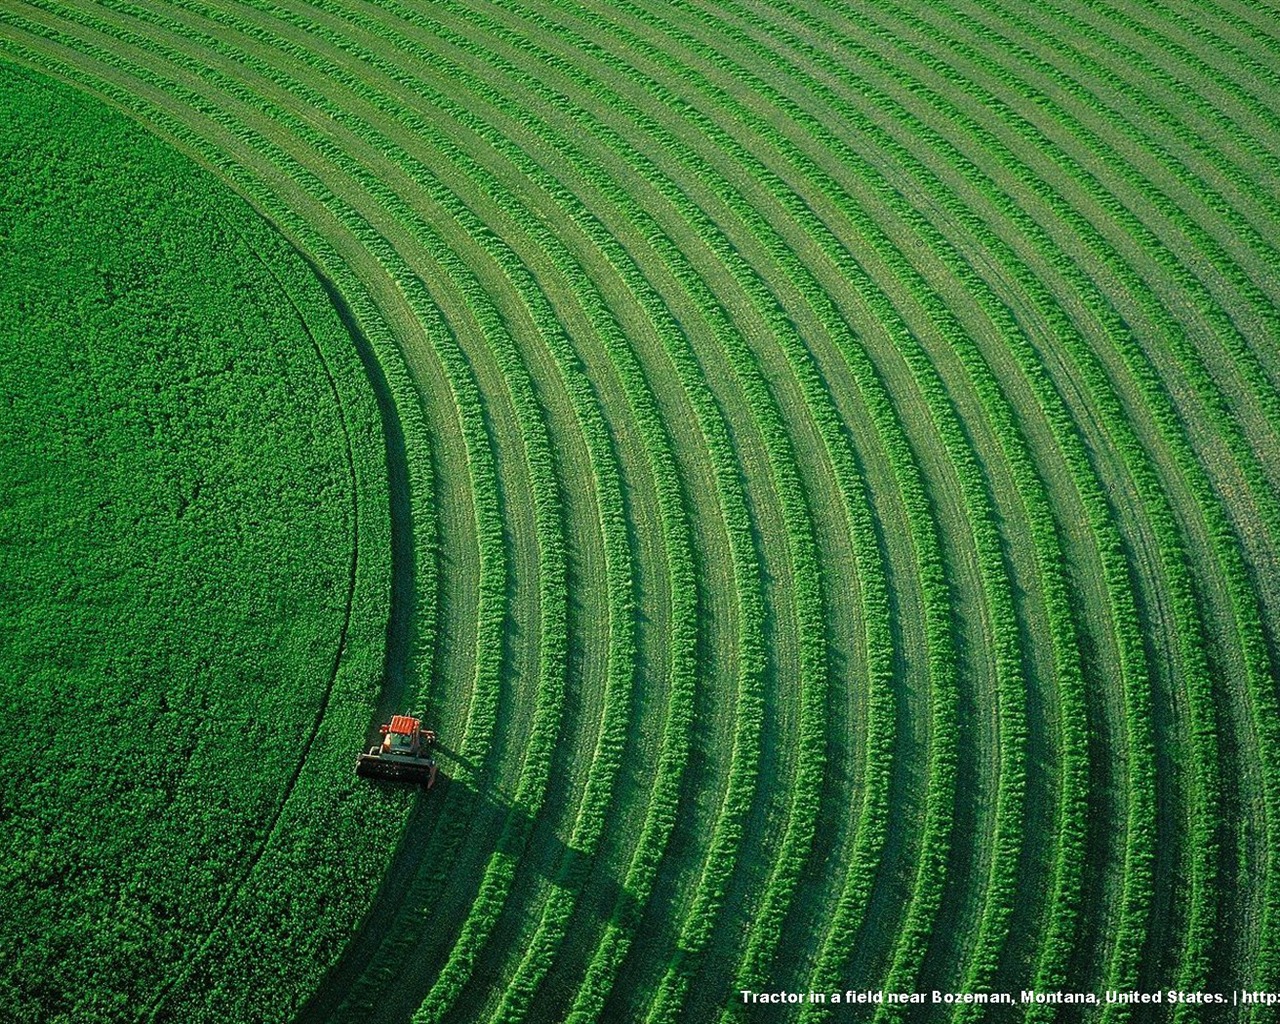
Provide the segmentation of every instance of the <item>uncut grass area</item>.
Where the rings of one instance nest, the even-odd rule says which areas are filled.
[[[296,472],[278,515],[319,517],[317,526],[253,532],[277,582],[245,603],[262,665],[289,661],[288,624],[311,641],[309,667],[261,687],[262,673],[200,688],[259,730],[279,725],[252,701],[283,701],[315,736],[261,775],[269,837],[245,813],[216,894],[193,960],[137,1005],[99,975],[85,989],[115,998],[115,1020],[241,1020],[329,1024],[1024,1024],[1270,1023],[1280,1000],[1280,10],[1247,0],[170,0],[0,1],[0,57],[59,83],[58,104],[109,103],[260,211],[251,243],[312,331],[322,359],[270,326],[280,402],[310,381],[259,471]],[[412,710],[438,733],[439,780],[429,793],[351,780],[351,758],[379,721]],[[319,598],[330,577],[356,580],[333,690],[320,683],[342,604]],[[205,375],[200,395],[275,417],[245,376]],[[174,507],[158,519],[180,537],[209,494],[175,468]],[[184,305],[137,312],[164,329],[162,351],[185,351]],[[228,240],[222,278],[263,280],[243,249]],[[238,318],[256,306],[209,283],[206,308]],[[345,490],[334,410],[346,425],[356,486]],[[107,285],[85,272],[80,297],[41,301],[89,308]],[[20,132],[12,150],[29,174],[43,151]],[[47,877],[49,893],[73,892],[75,878]]]
[[[0,633],[0,1019],[77,1022],[143,1019],[175,984],[202,1004],[193,1019],[254,1019],[298,999],[357,913],[338,895],[311,896],[318,877],[337,887],[369,884],[368,818],[339,804],[353,792],[347,755],[362,742],[371,690],[381,679],[387,556],[360,517],[386,519],[385,472],[373,403],[349,340],[315,278],[246,206],[193,164],[98,101],[7,65],[0,72]],[[251,991],[257,960],[271,971],[271,983]],[[234,989],[219,1008],[218,987]]]

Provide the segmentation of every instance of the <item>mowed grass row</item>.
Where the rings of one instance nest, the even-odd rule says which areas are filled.
[[[1201,457],[1215,474],[1215,485],[1219,492],[1243,496],[1245,486],[1252,492],[1252,510],[1238,499],[1227,505],[1250,561],[1255,567],[1255,580],[1264,597],[1274,590],[1267,567],[1274,564],[1276,507],[1274,485],[1274,426],[1280,419],[1276,414],[1276,392],[1249,341],[1250,332],[1224,322],[1227,314],[1244,324],[1250,323],[1228,305],[1221,309],[1210,302],[1216,344],[1207,343],[1208,327],[1170,333],[1170,348],[1181,365],[1179,371],[1169,371],[1167,361],[1161,368],[1162,375],[1171,379],[1180,372],[1185,383],[1170,392],[1176,399],[1191,386],[1204,412],[1196,412],[1198,418],[1208,417],[1220,439],[1210,448],[1203,439],[1196,441]],[[1225,264],[1222,273],[1231,274],[1237,285],[1226,292],[1226,297],[1249,297],[1250,289],[1237,278],[1246,269],[1274,277],[1277,260],[1273,245],[1268,262],[1264,251],[1253,261],[1246,252],[1238,265],[1212,245],[1202,247],[1208,259],[1191,264],[1199,275]],[[1204,173],[1204,180],[1189,179],[1199,194],[1235,196],[1239,191],[1210,171]],[[1189,130],[1183,119],[1173,119],[1166,110],[1158,110],[1144,122],[1173,121],[1171,135],[1181,136],[1188,150],[1194,142],[1203,151],[1207,144],[1186,136]],[[1227,214],[1239,215],[1234,207],[1219,199],[1212,207],[1230,227],[1232,234],[1249,237]],[[1123,166],[1132,175],[1131,165],[1149,168],[1162,160],[1164,147]],[[1116,72],[1104,70],[1105,80],[1119,90],[1125,83],[1116,83]],[[1273,321],[1275,308],[1264,299],[1250,304],[1263,307]],[[1258,337],[1275,336],[1275,327],[1253,330]],[[1118,100],[1103,108],[1112,124],[1118,120],[1111,110]],[[1223,458],[1217,453],[1224,441],[1233,458]],[[1185,306],[1174,303],[1171,312],[1182,318]],[[1134,128],[1121,122],[1120,129],[1134,135]],[[1193,311],[1204,305],[1203,296],[1189,308]],[[1036,38],[1047,43],[1050,38],[1042,32]],[[1218,145],[1208,147],[1212,155],[1219,154]],[[1140,108],[1146,113],[1152,105],[1149,100]],[[1233,459],[1240,475],[1233,477]],[[1268,192],[1252,190],[1265,199]],[[1258,529],[1259,518],[1266,529]]]
[[[1275,515],[1270,506],[1274,503],[1254,450],[1265,451],[1267,447],[1263,438],[1256,437],[1251,448],[1240,429],[1221,414],[1217,400],[1198,354],[1185,340],[1174,335],[1171,340],[1175,343],[1184,368],[1204,393],[1208,392],[1207,402],[1210,413],[1214,414],[1218,423],[1225,424],[1218,428],[1238,458],[1263,510],[1264,517],[1270,521]],[[1152,238],[1135,251],[1153,250],[1158,254],[1164,249]],[[1129,164],[1120,164],[1121,168],[1131,177],[1135,175]],[[1253,363],[1240,359],[1241,365],[1256,370]],[[1268,389],[1264,387],[1261,401],[1265,407]],[[1013,78],[1007,70],[1003,74],[1007,80]],[[1208,255],[1214,255],[1213,249],[1205,249]],[[1167,257],[1163,262],[1167,267],[1171,261]],[[1256,427],[1258,419],[1255,415],[1252,420]],[[1194,289],[1184,288],[1186,292],[1193,293]],[[1181,273],[1184,278],[1188,272],[1183,269]],[[1232,340],[1238,340],[1237,334]]]
[[[581,817],[580,824],[576,827],[571,840],[572,848],[570,852],[571,859],[591,855],[594,840],[584,840],[581,831]],[[559,890],[557,894],[563,898],[557,901],[557,910],[552,911],[562,923],[572,906],[572,897],[563,890]],[[599,805],[600,795],[595,797],[596,806],[583,814],[589,814],[590,828],[597,837],[603,818],[602,809]],[[615,749],[619,743],[622,727],[621,719],[614,718],[613,724],[606,722],[604,727],[613,732],[612,740],[605,736],[605,741],[613,743]],[[607,767],[610,758],[602,758],[598,747],[593,758],[593,781],[597,770]],[[618,661],[630,673],[630,660],[624,654]],[[616,750],[613,750],[613,767],[617,768],[616,757]],[[535,963],[530,958],[530,954],[526,954],[525,964]],[[598,786],[598,794],[602,794],[604,786]],[[543,968],[531,968],[536,970],[545,968],[545,955],[543,955]],[[544,942],[555,942],[546,937]],[[621,707],[622,701],[615,701]],[[584,851],[584,845],[589,848]]]
[[[616,710],[624,705],[624,700],[618,699],[616,692],[612,692],[617,681],[616,676],[609,681],[613,699],[610,706],[615,709],[611,721],[605,724],[611,735],[606,735],[603,742],[616,745],[618,736],[622,728],[622,724]],[[593,781],[600,778],[609,779],[610,760],[616,769],[616,750],[611,757],[601,757],[599,749],[593,763],[602,775],[592,774]],[[612,663],[624,666],[629,673],[630,658],[625,646],[620,653],[615,651],[611,653]],[[630,618],[629,614],[624,614],[626,609],[619,610],[616,600],[611,618],[613,622],[628,622]],[[622,586],[614,586],[614,594],[629,590],[629,583],[624,579]],[[612,535],[625,545],[625,537],[620,530],[614,530]],[[615,517],[613,525],[620,526],[620,517]],[[615,543],[613,553],[617,556],[619,544]],[[597,789],[602,788],[601,783],[595,781]],[[625,573],[625,562],[622,569]]]
[[[1267,433],[1274,430],[1277,388],[1264,371],[1249,335],[1264,337],[1275,331],[1276,274],[1274,237],[1280,215],[1273,191],[1255,187],[1263,171],[1256,156],[1234,144],[1229,131],[1241,132],[1234,122],[1218,125],[1211,116],[1218,112],[1198,94],[1182,88],[1184,107],[1171,112],[1170,74],[1134,50],[1082,52],[1031,19],[1012,17],[1005,23],[1020,47],[1034,46],[1041,59],[1026,58],[1028,84],[1042,81],[1072,107],[1074,117],[1103,123],[1095,132],[1126,159],[1110,161],[1116,174],[1128,179],[1171,224],[1178,224],[1208,261],[1184,260],[1181,269],[1164,260],[1171,273],[1200,275],[1196,284],[1203,307],[1206,289],[1212,289],[1211,311],[1219,325],[1225,313],[1242,326],[1221,332],[1224,354],[1211,362],[1226,380],[1238,376],[1248,382],[1250,394],[1237,383],[1232,390],[1250,426],[1262,433],[1254,447],[1265,453]],[[1116,63],[1128,61],[1150,72],[1137,80],[1120,76]],[[1179,238],[1166,230],[1156,252],[1168,252]],[[1097,41],[1099,30],[1081,25],[1081,36]],[[1189,101],[1202,116],[1196,119],[1185,107]],[[1256,135],[1244,140],[1256,150]],[[1195,210],[1194,220],[1183,209]],[[1195,83],[1208,90],[1210,82]]]
[[[626,348],[625,341],[617,332],[616,328],[608,333],[611,343],[610,350],[614,360],[625,366],[630,354]],[[461,108],[455,108],[452,112],[462,120],[467,120],[468,116],[467,112]],[[555,240],[544,233],[543,238],[543,244],[555,249]],[[758,728],[758,723],[753,722],[750,714],[742,716],[749,728]],[[504,1012],[508,1015],[512,1012],[509,999],[504,999]],[[633,896],[632,886],[627,885],[627,896]],[[664,757],[664,764],[659,767],[665,770],[669,768]],[[673,809],[669,808],[661,813],[668,816]],[[745,745],[745,738],[734,747]],[[651,858],[652,854],[645,851],[647,857]],[[668,787],[672,785],[671,780],[667,780]],[[672,720],[677,720],[673,713]],[[593,959],[593,964],[600,961]],[[749,572],[743,574],[750,576]],[[642,851],[638,850],[637,855]]]
[[[765,419],[764,429],[764,439],[774,451],[782,451],[781,457],[772,457],[773,466],[776,471],[781,467],[783,471],[791,464],[791,457],[781,445],[785,444],[779,423],[774,419],[772,423]],[[753,400],[760,415],[769,416],[777,416],[769,411],[769,406],[767,397],[756,389],[756,396]],[[711,317],[723,316],[716,306],[709,305],[714,301],[709,296],[705,296],[701,298],[705,310],[709,310]],[[718,330],[718,336],[730,347],[735,340],[737,336],[722,326]],[[814,624],[817,620],[814,612],[809,612],[810,625],[806,626],[806,630],[812,636],[817,628]],[[736,365],[745,369],[751,365],[746,360],[745,356],[735,356]],[[799,498],[791,497],[792,509],[800,509]],[[792,535],[799,536],[799,530],[809,529],[806,527],[793,528]],[[796,484],[792,482],[790,489],[795,492]],[[744,383],[750,384],[751,378],[745,378]],[[787,493],[787,486],[783,486],[783,493]],[[793,511],[792,518],[800,513]],[[805,717],[812,717],[808,712]],[[783,844],[787,842],[786,837]]]
[[[1016,739],[1012,739],[1009,745],[1009,749],[1016,749]],[[1014,694],[1009,702],[1011,704],[1016,704],[1016,694]],[[1006,774],[1006,778],[1015,773],[1011,772]],[[813,289],[810,289],[810,294],[813,294]],[[1016,717],[1016,712],[1014,712],[1014,713]]]
[[[1229,495],[1228,511],[1253,569],[1253,581],[1265,600],[1270,593],[1270,606],[1275,609],[1274,576],[1274,494],[1266,476],[1266,466],[1258,467],[1258,459],[1275,448],[1256,433],[1244,416],[1248,413],[1248,393],[1241,397],[1239,387],[1229,380],[1224,383],[1224,397],[1218,398],[1203,367],[1211,364],[1215,380],[1230,374],[1230,366],[1225,371],[1220,357],[1214,366],[1212,349],[1204,357],[1174,332],[1169,332],[1171,347],[1183,364],[1184,369],[1219,436],[1223,436],[1253,494],[1253,509],[1243,497],[1245,483],[1231,479],[1231,459],[1198,441],[1201,458],[1210,467],[1220,494]],[[1243,334],[1238,341],[1229,332],[1222,343],[1230,351],[1242,377],[1250,381],[1259,408],[1266,409],[1275,391],[1258,364],[1257,353],[1245,346],[1242,352]],[[1274,258],[1269,271],[1266,262],[1253,261],[1251,273],[1274,273]],[[1231,928],[1229,933],[1241,947],[1248,929]],[[1229,403],[1244,424],[1244,430],[1223,412]],[[1224,837],[1229,846],[1234,846],[1235,827]],[[1253,436],[1252,444],[1243,436],[1245,429]],[[1257,529],[1258,517],[1266,530]],[[1178,398],[1178,388],[1171,395]],[[1248,296],[1247,288],[1239,293]]]
[[[653,803],[628,873],[623,894],[618,900],[599,950],[591,959],[587,981],[574,1006],[576,1016],[598,1012],[589,1008],[607,989],[607,980],[628,945],[638,911],[642,908],[656,868],[656,856],[671,828],[678,777],[668,774],[676,768],[679,746],[664,746],[664,756],[658,767],[662,802]],[[734,553],[738,571],[740,600],[745,618],[740,656],[747,679],[740,688],[739,722],[735,727],[734,764],[747,765],[751,761],[745,755],[758,740],[753,734],[760,728],[748,679],[760,670],[752,664],[760,657],[757,629],[749,624],[759,621],[759,604],[751,589],[757,572],[749,551],[750,543],[744,514],[731,516]],[[692,394],[704,398],[696,403],[699,417],[723,435],[714,404],[706,402],[696,366],[676,350],[675,357]],[[711,446],[717,454],[717,482],[730,506],[741,499],[733,494],[736,486],[727,440],[720,440]],[[620,366],[635,366],[634,359],[616,331],[609,331],[610,354]],[[602,248],[610,248],[610,240],[597,223],[588,221],[586,225]],[[642,294],[646,293],[642,281],[629,266],[629,285]],[[679,717],[673,713],[667,727],[675,736]],[[468,113],[460,107],[453,111],[461,120],[468,120]],[[625,265],[615,242],[612,258]],[[652,295],[644,294],[646,304],[652,308]],[[545,243],[554,249],[554,240],[547,238]],[[552,191],[564,192],[552,183]]]
[[[1213,806],[1212,792],[1218,783],[1212,777],[1212,759],[1200,754],[1196,760],[1208,777],[1204,786],[1207,797],[1189,810],[1197,861],[1193,868],[1196,873],[1192,880],[1192,919],[1188,924],[1188,951],[1184,958],[1183,977],[1202,977],[1212,935],[1213,914],[1211,888],[1216,865],[1215,860],[1216,849],[1215,824],[1211,824],[1217,815],[1204,812],[1203,806]],[[1197,690],[1202,695],[1192,709],[1193,717],[1198,715],[1199,723],[1192,722],[1202,748],[1211,748],[1213,724],[1206,697],[1208,690],[1203,655],[1193,651],[1190,657],[1199,658],[1199,669],[1191,678],[1198,681]],[[1197,608],[1184,583],[1176,591],[1185,621],[1197,621]],[[1171,581],[1185,580],[1184,574],[1170,576]],[[1183,641],[1184,659],[1189,648]],[[1181,631],[1180,636],[1187,637],[1187,632]]]
[[[1160,368],[1162,376],[1174,382],[1180,376],[1195,392],[1220,441],[1226,444],[1257,507],[1241,525],[1245,539],[1256,533],[1251,520],[1261,518],[1271,539],[1264,549],[1274,549],[1277,513],[1273,480],[1266,472],[1263,453],[1275,449],[1276,393],[1237,322],[1252,327],[1256,336],[1277,336],[1275,304],[1245,277],[1246,268],[1274,277],[1277,258],[1274,246],[1266,247],[1257,232],[1223,215],[1221,229],[1253,243],[1236,263],[1199,222],[1188,217],[1170,198],[1154,190],[1134,168],[1155,165],[1161,154],[1123,151],[1106,162],[1123,181],[1130,182],[1174,226],[1193,242],[1203,259],[1193,262],[1182,258],[1131,213],[1120,211],[1121,230],[1108,235],[1141,277],[1169,310],[1161,325],[1177,370],[1158,349],[1152,358],[1167,360]],[[1217,194],[1226,185],[1214,176],[1203,182],[1183,172],[1182,176],[1201,196]],[[1188,268],[1204,276],[1203,265],[1229,281],[1229,287],[1214,294]],[[1010,90],[1024,91],[1037,76],[1025,73],[1021,79],[996,66]],[[1074,133],[1091,141],[1088,152],[1109,156],[1099,136],[1082,128]],[[1126,185],[1100,177],[1105,192],[1125,199]],[[1097,102],[1073,104],[1072,120],[1099,110]],[[1027,43],[1049,51],[1050,34],[1037,31]],[[1246,310],[1238,311],[1220,301],[1247,298]],[[1063,84],[1078,96],[1084,90],[1069,78]],[[1135,130],[1121,123],[1120,129],[1106,133],[1112,141],[1123,127],[1131,137]],[[1234,212],[1218,201],[1212,212]],[[1192,301],[1170,302],[1170,295],[1184,295]],[[1220,459],[1209,457],[1209,465],[1224,465]],[[1105,127],[1112,128],[1118,120],[1113,114]],[[1055,84],[1066,78],[1059,72],[1054,77]],[[1233,481],[1218,488],[1241,486]],[[1218,344],[1207,344],[1211,334]]]

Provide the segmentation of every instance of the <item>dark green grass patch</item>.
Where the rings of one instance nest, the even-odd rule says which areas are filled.
[[[181,156],[108,108],[43,79],[0,68],[0,708],[0,1019],[135,1020],[163,1007],[171,989],[217,989],[221,972],[233,972],[240,1009],[258,1017],[285,1016],[359,918],[359,884],[371,884],[396,835],[366,838],[376,804],[403,799],[358,788],[349,773],[381,671],[387,595],[385,473],[374,405],[349,338],[304,263],[239,200]],[[261,891],[276,826],[304,821],[284,845],[312,850],[308,861],[291,856],[266,888],[283,896],[240,907],[236,894]],[[245,991],[243,979],[287,949],[289,963],[264,987]],[[212,941],[224,913],[253,941]],[[307,896],[316,876],[339,891]],[[336,784],[315,785],[315,762]],[[223,964],[200,962],[212,944]]]

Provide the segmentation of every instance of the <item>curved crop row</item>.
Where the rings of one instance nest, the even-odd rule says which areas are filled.
[[[829,435],[828,434],[828,436],[829,436]]]
[[[1015,690],[1005,689],[1007,704],[1011,704],[1010,713],[1016,719],[1016,704],[1018,704],[1019,697]],[[1006,643],[1004,647],[1004,653],[1006,658],[1014,658],[1017,656],[1012,654],[1012,638],[1010,632],[1005,632]],[[1007,878],[1000,885],[1005,888],[1005,914],[1010,907],[1009,901],[1011,881]],[[1015,787],[1019,785],[1016,775],[1019,772],[1009,764],[1009,771],[1005,771],[1005,778],[1012,778],[1011,786]],[[1015,735],[1010,738],[1010,746],[1015,749],[1018,744],[1018,740]],[[702,130],[708,133],[713,132],[713,128],[706,124],[700,125]],[[1010,723],[1006,718],[1005,726],[1006,728],[1006,736],[1009,733]],[[1011,790],[1005,790],[1006,801],[1009,797]],[[1016,819],[1016,808],[1011,815],[1011,819]],[[963,442],[961,442],[961,447],[953,451],[963,451]],[[1006,836],[1005,840],[1006,848],[1010,838]],[[1006,865],[1012,858],[1005,861]],[[993,549],[988,547],[988,553]]]
[[[596,1014],[606,990],[600,983],[614,971],[627,946],[626,932],[632,927],[635,910],[625,906],[614,913],[607,933],[588,970],[588,975],[574,1007],[574,1019]],[[648,819],[625,883],[628,894],[645,891],[656,867],[656,856],[672,826],[673,809],[667,802],[674,797],[676,776],[665,771],[659,774],[665,796],[661,811],[655,803],[655,814]],[[750,782],[742,773],[751,761],[749,744],[759,729],[755,702],[745,684],[760,671],[749,666],[759,655],[750,652],[760,649],[758,638],[751,641],[749,633],[742,641],[742,660],[746,663],[743,698],[740,710],[739,741],[735,743],[735,769],[731,790],[743,795],[750,791]],[[734,548],[738,565],[739,599],[744,609],[758,604],[758,597],[750,597],[750,583],[756,572],[743,559],[751,548],[744,514],[732,531],[737,538]],[[688,357],[672,353],[706,426],[713,425],[718,415],[704,397],[705,387],[696,380],[697,370]],[[733,472],[727,468],[732,457],[726,439],[722,445],[710,445],[712,453],[720,451],[720,465],[726,469],[719,474],[721,489],[728,495],[735,486]],[[648,286],[633,272],[628,275],[630,284],[639,291]],[[646,306],[660,323],[665,312],[655,312],[654,299],[650,298]],[[592,235],[603,244],[607,238],[596,223]],[[662,337],[673,340],[679,337],[678,331],[665,331]],[[621,362],[623,354],[615,337],[615,357]],[[744,615],[747,622],[758,621],[760,612]],[[643,899],[636,899],[632,906],[643,906]],[[621,255],[611,257],[616,264],[621,262]],[[619,247],[613,242],[613,249],[620,253]],[[670,760],[663,763],[670,769]]]
[[[687,705],[690,699],[689,653],[690,643],[689,631],[694,621],[690,612],[692,596],[690,589],[691,571],[687,568],[681,573],[685,583],[676,595],[676,607],[679,621],[686,623],[685,631],[678,631],[673,640],[678,659],[685,663],[678,675],[673,677],[672,692],[673,710],[668,734],[673,738],[663,744],[664,752],[659,775],[677,782],[680,777],[677,766],[683,758],[678,752],[681,742],[679,738],[687,727]],[[607,332],[609,347],[621,365],[626,354],[621,337],[615,325]],[[668,512],[678,508],[678,485],[676,479],[668,479],[666,489]],[[567,897],[562,897],[556,912],[561,927],[567,919]],[[603,809],[596,808],[594,812],[596,835],[603,826]],[[645,430],[652,438],[658,438],[659,425],[650,420]],[[553,251],[557,251],[553,240],[544,230],[542,241]],[[583,851],[579,834],[572,845],[576,851]],[[657,465],[670,466],[669,461],[660,456],[654,460]],[[632,369],[630,380],[637,380],[637,370]],[[671,817],[673,809],[668,807],[662,814]],[[604,321],[596,318],[595,324],[603,327]],[[465,111],[459,110],[457,115],[466,116]],[[504,1006],[503,1012],[509,1011],[509,1006]],[[472,165],[472,169],[476,174],[479,170]],[[525,998],[530,998],[526,987]],[[641,393],[635,389],[636,397]]]
[[[737,335],[721,318],[717,301],[704,291],[700,299],[703,310],[709,310],[709,318],[721,321],[714,331],[736,360],[740,371],[750,366],[748,353],[737,345]],[[812,751],[816,749],[819,720],[815,695],[821,695],[821,686],[812,686],[807,689],[809,695],[802,710],[802,728],[809,737],[805,746]],[[817,788],[820,778],[820,769],[807,768],[799,772],[801,784],[798,788],[798,799],[812,801],[806,793]],[[767,411],[767,395],[752,382],[759,379],[753,375],[739,378],[739,383],[747,389],[756,408]],[[766,443],[776,452],[785,450],[786,436],[779,422],[765,432]],[[776,887],[783,892],[794,883],[799,868],[796,855],[789,854],[783,861],[791,865]],[[810,558],[809,563],[795,573],[800,581],[817,578],[816,561]],[[816,611],[811,611],[804,614],[809,623],[804,634],[812,636],[818,634]],[[801,672],[804,677],[811,678],[815,675],[820,658],[812,653],[809,657],[810,668]],[[790,485],[792,507],[798,507],[800,498],[797,481]],[[795,840],[784,837],[784,846],[802,847],[805,840],[802,832]],[[777,456],[777,471],[785,474],[790,457]],[[706,288],[694,277],[685,282],[696,292]],[[805,588],[798,583],[799,596],[802,601]],[[796,558],[804,548],[792,547]],[[818,600],[816,591],[810,601]]]
[[[1184,610],[1183,616],[1195,620],[1194,606],[1188,592],[1184,590],[1179,600]],[[1211,735],[1213,728],[1212,721],[1202,721],[1193,727],[1205,743]],[[1147,492],[1148,506],[1160,507],[1160,500],[1157,486],[1151,483]],[[1201,684],[1199,700],[1203,708],[1207,700],[1205,693],[1206,684]],[[1167,549],[1173,553],[1167,556],[1171,559],[1178,559],[1176,541],[1171,549]],[[1212,843],[1200,843],[1200,848],[1212,854]],[[1201,820],[1207,824],[1211,819],[1206,816],[1201,816]],[[1179,579],[1179,574],[1171,573],[1170,578],[1175,580]],[[1080,223],[1079,230],[1084,231],[1086,226]],[[1204,659],[1201,654],[1198,659]],[[1173,535],[1166,532],[1166,536]],[[1168,512],[1164,513],[1167,518]]]
[[[1089,152],[1104,159],[1107,167],[1147,199],[1173,225],[1182,232],[1215,270],[1225,276],[1235,296],[1246,298],[1272,334],[1280,334],[1280,313],[1209,232],[1150,184],[1132,163],[1110,154],[1103,140],[1090,132],[1072,115],[1067,115],[1006,66],[963,46],[952,33],[945,38],[932,29],[929,36],[974,60],[1010,90],[1057,114],[1056,122],[1080,141],[1091,144]],[[1265,375],[1255,353],[1246,345],[1245,336],[1216,298],[1184,262],[1135,213],[1111,201],[1114,192],[1100,182],[1089,191],[1111,213],[1136,248],[1162,268],[1181,294],[1191,298],[1198,315],[1205,318],[1251,389],[1259,408],[1270,415],[1271,423],[1280,422],[1280,393]],[[1151,300],[1144,305],[1154,322],[1160,323],[1164,340],[1195,388],[1219,435],[1227,442],[1253,492],[1274,541],[1279,536],[1280,516],[1270,482],[1263,472],[1254,445],[1250,444],[1187,331],[1162,305]],[[1070,78],[1019,47],[1019,58],[1051,75],[1053,82],[1079,100],[1088,110],[1108,115],[1110,110]],[[1237,238],[1248,240],[1257,253],[1267,252],[1274,260],[1274,250],[1231,209],[1214,202],[1210,208],[1222,218]],[[1005,24],[1022,27],[1042,52],[1052,49],[1057,37],[1022,22],[1014,12],[1004,12]],[[1207,202],[1213,197],[1200,180],[1183,172],[1177,177],[1196,188],[1197,196]],[[1149,286],[1142,283],[1132,268],[1124,265],[1131,292],[1141,298]],[[952,60],[941,59],[938,68],[954,68]],[[1068,173],[1078,173],[1078,168],[1064,167]],[[1107,122],[1115,126],[1117,119],[1109,115]]]

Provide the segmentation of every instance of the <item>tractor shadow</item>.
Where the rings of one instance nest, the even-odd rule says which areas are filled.
[[[364,918],[343,953],[294,1020],[302,1024],[342,1021],[408,1022],[433,984],[474,904],[486,870],[496,855],[512,859],[517,867],[511,893],[527,891],[532,880],[549,895],[562,893],[575,902],[566,934],[602,929],[611,919],[634,928],[644,907],[592,856],[562,841],[548,822],[533,817],[497,788],[475,786],[470,780],[480,777],[480,767],[437,741],[435,751],[439,769],[432,789],[418,783],[366,779],[360,782],[391,797],[396,793],[411,793],[413,802],[395,853]],[[500,914],[489,941],[500,942],[511,932]],[[476,961],[478,970],[484,967],[484,950]]]
[[[479,788],[466,780],[477,778],[482,768],[437,741],[435,745],[439,770],[436,785],[420,804],[447,800],[461,839],[459,846],[473,845],[482,863],[495,853],[510,856],[517,861],[516,887],[529,878],[538,878],[575,898],[575,922],[580,925],[603,924],[614,917],[631,922],[642,908],[634,896],[601,864],[598,854],[585,852],[560,837],[551,816],[534,816],[516,804],[510,795],[493,786]],[[607,821],[599,843],[603,847],[615,838]],[[463,887],[479,881],[467,871]],[[560,829],[567,833],[573,825],[559,820]],[[497,837],[489,842],[475,842],[479,836]],[[460,850],[459,865],[466,863],[464,851]],[[469,909],[472,900],[468,895],[464,902]]]

